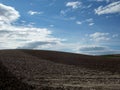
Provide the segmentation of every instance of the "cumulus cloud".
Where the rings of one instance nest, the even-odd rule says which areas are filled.
[[[0,24],[5,23],[9,24],[15,21],[20,17],[19,12],[15,10],[15,8],[8,6],[5,5],[0,3]]]
[[[24,45],[27,49],[27,45],[29,49],[29,47],[33,47],[33,44],[30,43],[34,42],[47,42],[45,43],[44,43],[45,46],[49,41],[49,44],[53,44],[53,42],[57,44],[59,44],[62,40],[63,39],[56,38],[52,36],[52,32],[49,30],[45,28],[37,28],[33,27],[17,26],[6,26],[8,27],[4,27],[4,29],[0,29],[1,34],[0,35],[1,38],[0,39],[4,45],[5,48],[12,48],[23,47],[24,49]],[[39,45],[43,45],[43,44],[37,43]],[[35,45],[34,46],[35,48]]]
[[[81,6],[82,3],[78,1],[74,1],[76,2],[67,2],[66,6],[69,7],[73,7],[71,8],[75,9]]]
[[[96,32],[94,33],[89,35],[89,36],[91,39],[92,40],[98,42],[103,41],[107,41],[111,39],[108,37],[109,33],[106,33]]]
[[[30,15],[34,15],[43,14],[43,12],[39,12],[30,10],[31,11],[28,11],[29,16]]]
[[[113,2],[105,6],[99,6],[96,10],[95,8],[95,13],[99,15],[106,14],[120,13],[120,1],[115,1],[117,2]]]
[[[52,34],[52,32],[46,28],[37,28],[33,26],[21,26],[23,25],[17,26],[13,24],[12,23],[18,19],[19,19],[19,15],[20,16],[18,11],[16,11],[13,7],[4,5],[5,4],[0,4],[0,48],[3,49],[7,49],[24,48],[29,48],[33,49],[34,48],[38,48],[39,46],[52,45],[61,43],[62,39],[54,37]]]

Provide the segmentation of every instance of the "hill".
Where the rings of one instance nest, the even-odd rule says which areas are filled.
[[[120,86],[120,59],[119,55],[101,56],[91,56],[79,54],[60,52],[54,51],[34,50],[1,50],[0,53],[0,89],[3,90],[21,90],[21,88],[24,90],[119,90]]]
[[[35,56],[40,59],[43,59],[52,61],[57,63],[61,63],[65,64],[78,66],[83,67],[95,69],[102,70],[102,71],[105,70],[113,72],[113,73],[118,72],[120,73],[120,57],[119,57],[120,55],[106,55],[98,56],[94,56],[79,54],[70,53],[62,52],[53,51],[37,50],[24,50],[22,51],[33,56]]]

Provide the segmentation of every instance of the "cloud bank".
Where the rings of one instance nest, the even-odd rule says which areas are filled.
[[[92,45],[88,46],[83,46],[79,48],[78,49],[78,53],[81,53],[91,55],[103,55],[112,54],[116,54],[120,53],[120,50],[113,50],[108,47],[104,46]]]
[[[33,27],[19,25],[19,26],[14,25],[13,23],[19,19],[20,15],[18,11],[13,8],[13,7],[2,4],[0,4],[0,49],[8,49],[23,48],[30,49],[39,48],[41,46],[46,46],[44,45],[49,46],[56,45],[61,43],[62,39],[54,37],[52,34],[52,32],[46,28],[38,28],[31,26]]]

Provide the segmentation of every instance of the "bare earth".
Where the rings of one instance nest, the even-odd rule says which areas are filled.
[[[0,90],[120,90],[120,55],[116,55],[96,56],[91,56],[76,54],[59,52],[51,51],[47,51],[27,50],[1,50],[0,53]]]

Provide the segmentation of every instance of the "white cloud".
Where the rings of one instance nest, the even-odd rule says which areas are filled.
[[[95,13],[99,15],[106,14],[119,13],[120,13],[120,1],[115,1],[117,2],[113,2],[103,7],[104,6],[99,6],[96,10],[95,8]]]
[[[107,2],[107,3],[112,1],[116,1],[114,0],[89,0],[91,1],[102,2]]]
[[[92,40],[98,42],[103,41],[107,41],[111,39],[108,37],[109,33],[106,33],[96,32],[94,33],[89,35],[89,36],[91,39]]]
[[[93,18],[88,18],[90,19],[86,19],[85,22],[90,23],[87,25],[92,26],[95,24],[93,20]]]
[[[16,11],[13,7],[4,5],[2,4],[0,4],[0,48],[3,49],[7,49],[24,48],[40,48],[38,47],[42,48],[42,46],[46,47],[52,45],[59,45],[63,39],[57,38],[53,36],[51,31],[46,28],[37,28],[33,26],[17,26],[13,24],[12,23],[18,19],[19,19],[19,15],[20,16],[18,11]],[[7,23],[8,22],[10,23]]]
[[[34,44],[30,44],[34,42],[39,42],[39,44],[40,46],[44,44],[44,45],[51,44],[57,44],[61,43],[62,39],[56,38],[52,36],[52,32],[49,30],[45,28],[38,28],[32,27],[20,26],[16,26],[4,25],[4,27],[0,29],[0,34],[1,32],[0,37],[0,41],[2,42],[3,46],[3,47],[8,48],[16,48],[20,47],[24,48],[25,45],[25,47],[27,46],[31,47],[33,46],[30,46]],[[40,44],[41,43],[43,44]]]
[[[76,21],[76,25],[77,24],[81,25],[83,23],[80,21]]]
[[[95,0],[98,2],[103,2],[104,1],[109,2],[109,0]]]
[[[93,23],[89,23],[89,26],[93,26],[95,24]]]
[[[75,9],[81,6],[82,3],[78,1],[74,1],[76,2],[69,2],[65,5],[68,7],[73,7],[71,8]]]
[[[88,18],[90,19],[86,19],[86,22],[93,22],[93,18]]]
[[[43,14],[43,12],[39,12],[30,10],[29,12],[28,10],[28,14],[33,15]]]
[[[0,3],[0,24],[3,23],[11,24],[9,23],[16,21],[16,19],[18,19],[20,17],[19,12],[14,9],[13,7],[7,6],[3,4]]]
[[[88,18],[88,19],[81,21],[76,21],[76,24],[81,25],[83,23],[88,23],[89,26],[93,26],[95,24],[93,20],[93,18]]]

